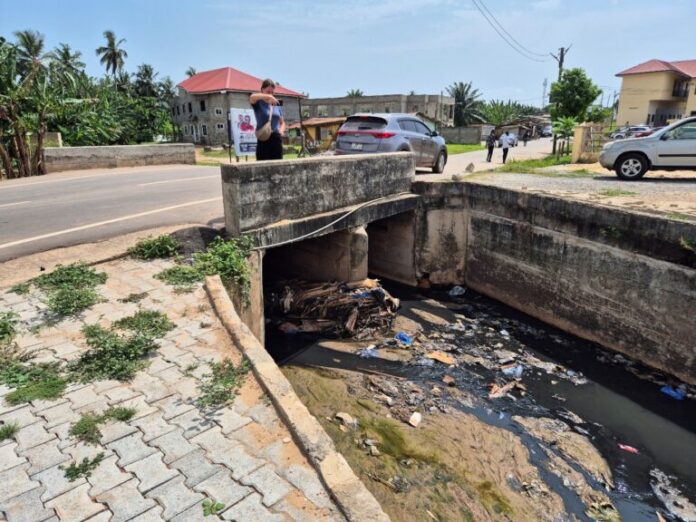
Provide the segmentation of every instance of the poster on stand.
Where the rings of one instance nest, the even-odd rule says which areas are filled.
[[[229,128],[231,132],[231,140],[233,143],[237,157],[255,155],[257,144],[257,139],[255,134],[256,126],[256,121],[253,109],[247,109],[231,108],[229,115]]]

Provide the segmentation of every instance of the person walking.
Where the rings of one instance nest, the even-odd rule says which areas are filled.
[[[283,155],[282,136],[285,132],[285,122],[282,111],[281,102],[274,96],[276,85],[274,81],[270,79],[265,79],[262,83],[260,92],[250,94],[250,103],[254,111],[256,120],[257,143],[256,156],[257,161],[282,159]],[[267,139],[263,140],[259,138],[259,134],[262,133],[262,129],[270,120],[270,134]]]
[[[528,142],[531,137],[531,133],[529,129],[527,129],[524,134],[523,137],[524,148],[525,147],[526,147]]]
[[[492,129],[486,139],[486,145],[488,152],[486,161],[490,163],[491,162],[496,142],[495,130]]]
[[[509,131],[507,131],[501,136],[500,140],[503,153],[503,164],[505,164],[507,159],[508,154],[512,139],[510,136]]]

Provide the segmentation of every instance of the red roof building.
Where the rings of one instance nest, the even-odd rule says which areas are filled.
[[[696,60],[687,60],[671,62],[655,59],[653,59],[620,72],[616,76],[621,77],[630,75],[663,72],[672,72],[686,76],[690,78],[696,78]]]
[[[259,91],[263,80],[238,70],[231,67],[225,67],[199,73],[179,83],[177,86],[192,94],[201,94],[225,91],[239,92],[243,92],[247,93]],[[282,86],[278,86],[275,91],[277,95],[293,97],[302,97],[304,96],[300,93]]]

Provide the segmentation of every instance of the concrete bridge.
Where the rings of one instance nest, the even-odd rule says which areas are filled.
[[[242,315],[250,328],[263,341],[263,270],[278,276],[323,280],[360,280],[370,274],[415,286],[463,284],[564,330],[630,356],[691,383],[696,383],[696,320],[696,254],[683,245],[696,245],[696,225],[688,223],[551,196],[474,183],[444,181],[416,182],[413,158],[408,152],[391,154],[223,165],[222,180],[226,228],[230,235],[251,234],[259,244],[251,259],[253,274],[251,304]]]

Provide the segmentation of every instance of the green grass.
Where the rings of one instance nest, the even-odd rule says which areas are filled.
[[[146,296],[147,298],[147,292],[143,292],[141,293],[132,293],[130,294],[126,297],[118,300],[119,302],[126,303],[135,303],[139,302],[145,298]]]
[[[568,155],[557,157],[554,155],[549,155],[544,158],[524,160],[517,161],[513,160],[495,170],[497,172],[526,173],[535,174],[537,169],[539,169],[561,165],[566,165],[571,163],[571,157]]]
[[[636,192],[627,191],[620,189],[609,189],[598,192],[599,195],[607,197],[632,196],[637,195]]]
[[[178,287],[189,288],[195,284],[203,281],[205,276],[202,272],[193,266],[185,265],[178,265],[166,269],[154,276],[155,278],[164,282],[169,285]]]
[[[67,286],[50,293],[48,297],[48,307],[50,311],[61,316],[70,316],[75,315],[89,308],[101,300],[99,295],[93,288],[78,288]]]
[[[5,396],[5,401],[10,405],[16,405],[30,402],[36,400],[51,400],[60,397],[65,390],[67,383],[65,379],[58,375],[45,377],[42,381],[32,382],[14,390]]]
[[[168,235],[161,235],[153,238],[151,237],[138,241],[132,248],[128,249],[128,254],[136,258],[146,260],[160,258],[167,258],[172,257],[178,254],[180,246],[179,242],[174,238]]]
[[[1,442],[7,439],[12,439],[16,434],[19,430],[19,424],[12,422],[0,425],[0,442]]]
[[[213,408],[225,405],[234,400],[236,392],[243,383],[243,378],[249,370],[249,364],[245,359],[239,366],[235,366],[231,360],[226,359],[219,363],[211,362],[211,374],[206,375],[203,381],[199,386],[199,390],[201,394],[198,400],[199,405],[204,408]]]
[[[135,415],[136,410],[132,408],[120,407],[108,408],[102,415],[96,415],[91,413],[83,414],[79,420],[71,426],[69,431],[70,435],[87,444],[97,445],[102,436],[99,425],[111,420],[125,422],[131,419]]]
[[[16,405],[40,399],[50,400],[59,397],[65,389],[67,382],[62,376],[61,367],[56,363],[27,363],[15,360],[4,360],[0,372],[0,382],[15,390],[5,395],[5,401],[10,405]]]
[[[51,312],[60,316],[70,316],[75,315],[92,306],[98,302],[100,298],[95,289],[99,285],[104,284],[107,279],[106,273],[98,271],[82,262],[63,266],[59,266],[52,272],[39,276],[30,282],[48,294],[48,307]]]
[[[446,144],[448,155],[453,155],[470,152],[481,150],[485,150],[485,146],[480,144]]]
[[[60,469],[64,470],[65,479],[66,477],[71,483],[79,478],[88,478],[96,467],[100,464],[104,457],[104,454],[100,452],[92,460],[86,457],[78,464],[72,463],[67,469],[60,465]]]
[[[0,346],[9,345],[15,337],[19,320],[19,316],[13,312],[0,312]]]
[[[25,295],[29,293],[31,285],[27,282],[23,282],[25,283],[19,283],[11,287],[9,291],[18,295]]]
[[[140,310],[133,315],[120,319],[114,323],[114,327],[124,330],[127,330],[154,338],[162,337],[176,326],[167,317],[166,315],[158,311],[150,310]]]

